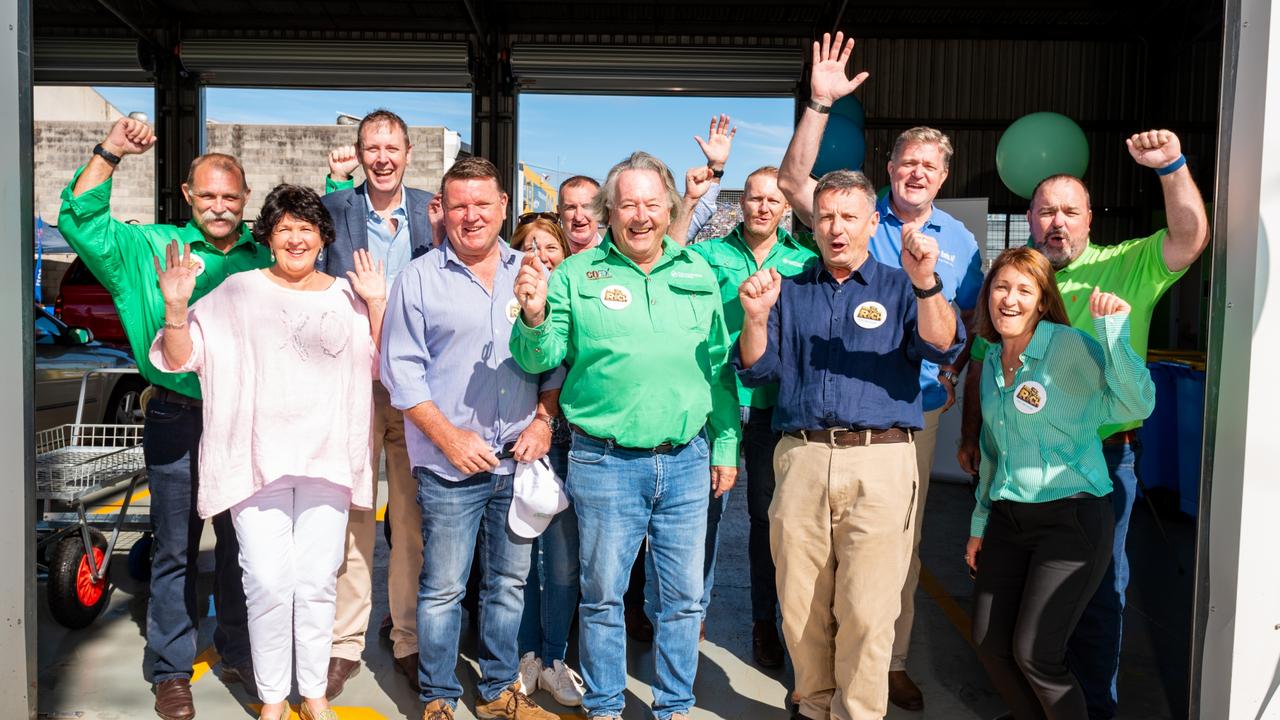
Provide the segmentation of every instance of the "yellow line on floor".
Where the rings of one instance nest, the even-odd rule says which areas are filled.
[[[364,707],[340,706],[330,706],[343,720],[388,720],[385,716],[370,708]],[[299,706],[290,705],[290,711],[289,720],[301,720]],[[260,714],[263,705],[256,703],[247,706],[256,714]],[[580,715],[577,720],[582,720]]]
[[[382,522],[385,520],[387,505],[383,504],[377,509],[375,518],[377,522]]]
[[[920,584],[926,592],[937,604],[951,623],[966,642],[973,646],[970,617],[956,602],[937,579],[922,565],[920,572]]]
[[[123,506],[124,502],[123,497],[88,511],[88,514],[97,515],[109,514],[119,511]],[[136,502],[148,497],[150,494],[149,488],[143,488],[134,493],[130,501],[131,505]]]
[[[203,676],[210,671],[213,666],[220,660],[220,656],[212,644],[197,656],[194,666],[190,682],[195,683]]]

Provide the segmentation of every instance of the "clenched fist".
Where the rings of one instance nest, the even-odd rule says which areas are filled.
[[[1095,287],[1090,297],[1090,308],[1093,318],[1099,318],[1111,315],[1121,315],[1130,313],[1130,305],[1118,296],[1108,292],[1102,292],[1099,288]]]
[[[520,305],[524,323],[531,328],[541,324],[545,318],[548,283],[548,271],[534,250],[526,253],[514,284],[514,294]]]
[[[342,181],[349,180],[359,164],[358,155],[354,145],[346,145],[334,148],[329,154],[328,161],[330,172],[330,177],[335,180]]]
[[[939,247],[936,239],[925,234],[913,222],[903,226],[902,235],[901,267],[908,275],[915,287],[926,290],[935,286],[934,274],[939,255]]]
[[[1167,130],[1151,130],[1135,134],[1126,140],[1126,145],[1135,162],[1145,167],[1156,169],[1161,169],[1176,161],[1182,154],[1179,140],[1175,134]]]
[[[781,289],[782,278],[776,269],[772,268],[758,271],[750,276],[739,287],[739,298],[745,314],[750,317],[759,318],[767,316],[779,297]]]
[[[156,138],[151,128],[147,123],[128,117],[123,117],[114,124],[107,137],[101,144],[106,151],[120,157],[143,153],[154,145]]]

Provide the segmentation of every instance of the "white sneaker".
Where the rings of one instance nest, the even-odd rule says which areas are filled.
[[[583,680],[579,674],[559,660],[554,660],[552,666],[543,669],[539,677],[540,687],[552,694],[555,700],[563,706],[576,707],[581,706],[583,700],[584,686]]]
[[[519,661],[518,672],[522,692],[526,695],[531,695],[537,690],[539,677],[545,671],[542,661],[531,651],[524,654]]]

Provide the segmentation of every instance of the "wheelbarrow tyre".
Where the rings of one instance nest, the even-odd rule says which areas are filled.
[[[107,603],[109,586],[106,578],[93,582],[85,549],[80,533],[75,532],[60,540],[51,552],[47,587],[47,598],[51,613],[60,624],[72,630],[87,627],[99,615]],[[97,529],[89,528],[96,565],[101,568],[107,544],[105,538]]]
[[[148,583],[151,577],[151,568],[154,543],[152,533],[146,533],[130,548],[127,560],[128,574],[134,580],[140,583]]]

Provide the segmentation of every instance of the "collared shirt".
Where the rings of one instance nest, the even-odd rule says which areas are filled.
[[[567,258],[550,277],[547,318],[533,329],[519,318],[510,342],[512,353],[527,372],[544,372],[567,360],[569,368],[559,400],[566,419],[593,436],[615,440],[619,445],[642,448],[688,442],[707,426],[713,466],[737,466],[739,413],[729,358],[729,344],[715,278],[702,257],[664,237],[662,256],[647,275],[606,237],[600,247]]]
[[[731,343],[735,343],[742,329],[744,316],[738,293],[740,285],[751,275],[761,269],[776,269],[782,277],[791,277],[801,272],[818,257],[810,250],[802,245],[783,228],[777,228],[776,242],[767,254],[762,265],[757,263],[755,255],[743,239],[743,224],[739,223],[729,234],[724,237],[692,244],[689,248],[707,260],[720,286],[720,296]],[[747,387],[736,378],[739,404],[744,407],[771,408],[777,403],[777,384],[770,384],[760,387]]]
[[[543,378],[522,370],[509,353],[512,325],[520,311],[513,289],[522,256],[499,239],[500,258],[490,292],[457,256],[448,241],[409,263],[395,282],[389,300],[382,332],[381,378],[390,393],[392,406],[405,411],[430,400],[453,426],[477,433],[494,451],[515,440],[534,418],[539,392],[558,388],[564,374],[552,372]],[[451,481],[466,478],[415,424],[404,423],[410,462]],[[506,459],[494,473],[513,474],[514,462]]]
[[[1134,351],[1143,359],[1147,356],[1151,319],[1156,305],[1165,292],[1186,273],[1186,269],[1169,271],[1163,256],[1163,246],[1168,230],[1163,229],[1150,236],[1128,240],[1117,245],[1103,246],[1089,243],[1073,262],[1056,272],[1056,282],[1072,326],[1087,333],[1094,333],[1094,327],[1088,301],[1094,287],[1116,294],[1131,305],[1129,340]],[[1105,438],[1115,433],[1141,426],[1142,420],[1105,424],[1099,430],[1099,436]],[[976,338],[970,356],[976,360],[983,360],[989,346],[980,338]]]
[[[983,279],[981,255],[973,234],[957,219],[935,205],[919,230],[938,241],[939,257],[935,269],[942,281],[944,297],[963,311],[970,311],[975,307]],[[880,221],[869,243],[869,251],[881,264],[901,268],[901,234],[904,223],[894,214],[890,193],[877,202]],[[921,383],[924,411],[930,411],[942,407],[947,401],[947,392],[938,379],[939,365],[926,360],[921,363]]]
[[[402,187],[400,194],[400,202],[392,211],[388,219],[383,219],[372,206],[368,194],[365,195],[368,233],[368,248],[373,260],[384,263],[384,274],[389,282],[393,281],[411,260],[411,249],[409,219],[406,207],[407,194]],[[393,220],[396,226],[393,232],[391,225]]]
[[[1155,391],[1148,368],[1129,342],[1129,315],[1113,315],[1093,320],[1092,327],[1101,344],[1082,330],[1046,321],[1039,322],[1029,344],[1020,356],[1022,362],[1011,385],[1005,385],[1000,344],[993,345],[982,365],[981,396],[983,418],[980,473],[970,535],[983,536],[992,502],[1003,500],[1027,503],[1049,502],[1082,492],[1101,497],[1113,490],[1100,439],[1092,431],[1102,424],[1145,419],[1154,409]]]
[[[164,258],[165,248],[172,239],[188,245],[200,264],[191,303],[195,304],[232,273],[266,267],[272,264],[270,249],[256,241],[243,223],[233,245],[224,253],[207,241],[200,229],[192,221],[181,227],[164,224],[134,225],[115,220],[110,215],[111,178],[77,196],[73,196],[73,189],[82,171],[81,167],[63,192],[58,228],[89,269],[112,295],[124,330],[141,374],[148,382],[193,398],[201,398],[199,381],[193,373],[170,374],[159,371],[149,359],[149,347],[165,320],[164,301],[158,285],[154,257]]]
[[[767,349],[750,369],[741,369],[740,345],[734,356],[740,379],[749,387],[778,382],[779,393],[772,424],[777,431],[814,430],[825,428],[922,429],[923,418],[918,377],[921,358],[948,364],[959,354],[964,342],[964,329],[957,317],[955,345],[941,351],[920,338],[917,323],[917,303],[909,277],[900,269],[886,267],[870,256],[841,284],[818,262],[799,275],[783,280],[780,296],[769,315]]]

